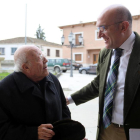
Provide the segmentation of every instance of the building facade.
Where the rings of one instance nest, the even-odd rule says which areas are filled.
[[[71,31],[72,31],[74,40],[74,44],[76,45],[72,50],[72,54],[73,60],[74,60],[83,64],[83,65],[87,65],[97,63],[98,59],[98,57],[100,50],[104,48],[104,41],[102,38],[98,38],[98,32],[96,28],[96,21],[93,22],[83,23],[81,23],[72,25],[60,26],[59,28],[63,30],[63,34],[65,38],[65,41],[63,47],[62,45],[63,53],[63,58],[71,58],[71,52],[70,47],[65,46],[65,45],[69,45],[68,37]],[[132,22],[132,30],[138,32],[140,35],[140,15],[134,15],[136,16],[132,16],[133,21]],[[83,37],[83,41],[81,45],[79,44],[78,39],[78,37],[81,35]]]
[[[1,63],[1,69],[13,69],[14,65],[14,54],[17,49],[18,48],[24,45],[25,45],[25,37],[18,37],[16,38],[15,38],[3,40],[0,41],[0,58],[4,58],[4,59]],[[46,41],[39,39],[28,37],[26,38],[27,42],[26,40],[26,45],[35,45],[39,47],[46,58],[60,58],[64,57],[62,55],[62,46],[59,44],[54,43]]]

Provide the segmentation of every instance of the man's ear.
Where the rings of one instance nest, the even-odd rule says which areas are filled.
[[[121,24],[121,30],[122,32],[126,32],[128,30],[129,26],[129,22],[127,21],[123,21]]]
[[[29,72],[29,68],[27,64],[24,63],[22,66],[23,71],[25,72]]]

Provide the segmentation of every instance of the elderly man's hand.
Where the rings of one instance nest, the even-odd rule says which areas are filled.
[[[54,131],[50,130],[54,127],[50,124],[41,124],[38,128],[38,139],[41,140],[39,139],[47,140],[51,140],[54,135],[55,135]]]
[[[86,138],[82,139],[85,140],[89,140]]]
[[[69,105],[69,101],[67,97],[66,100],[66,105]]]

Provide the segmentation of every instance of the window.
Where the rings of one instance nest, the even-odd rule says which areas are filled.
[[[54,63],[55,61],[55,59],[48,59],[49,63]]]
[[[56,59],[56,63],[61,63],[61,59]]]
[[[80,45],[79,40],[79,36],[81,36],[81,34],[75,34],[75,41],[76,45]]]
[[[11,48],[11,55],[15,55],[14,54],[17,49],[18,48]]]
[[[75,60],[77,62],[83,62],[83,52],[76,52],[78,53],[73,53],[73,60]]]
[[[59,50],[56,50],[56,57],[59,57],[60,55],[60,54]]]
[[[95,40],[103,40],[103,39],[98,37],[99,32],[96,30],[95,31]]]
[[[79,36],[82,36],[83,38],[83,32],[77,32],[73,33],[74,35],[73,34],[74,41],[74,45],[76,45],[80,46],[79,40]],[[81,44],[82,46],[83,44],[83,39]]]
[[[50,49],[47,49],[47,56],[50,56]]]
[[[82,60],[81,55],[82,54],[75,54],[75,61],[81,61]]]
[[[0,55],[5,55],[5,48],[0,48]]]

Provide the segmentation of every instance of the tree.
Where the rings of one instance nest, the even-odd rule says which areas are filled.
[[[39,26],[37,30],[36,31],[36,37],[39,39],[46,40],[45,34],[43,30],[45,29],[41,29],[40,23]]]

